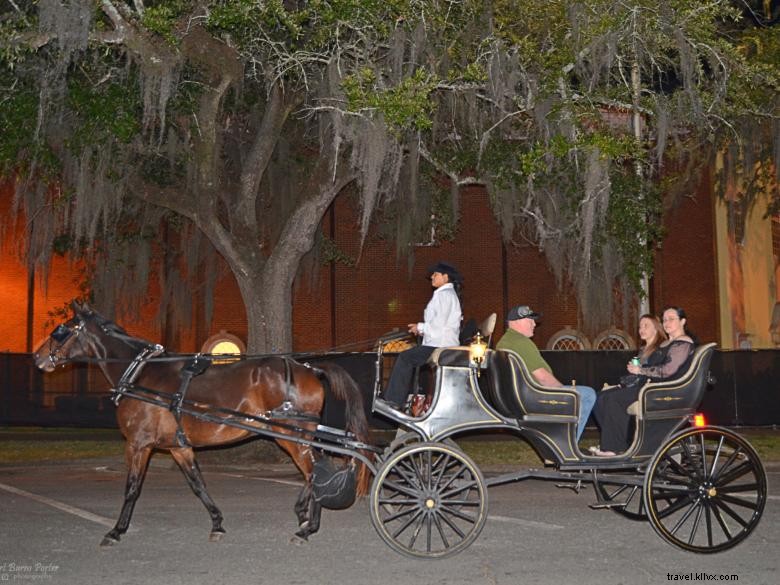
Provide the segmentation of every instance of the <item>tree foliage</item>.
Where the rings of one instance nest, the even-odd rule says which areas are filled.
[[[461,185],[485,184],[506,241],[527,241],[544,251],[561,285],[575,287],[586,329],[597,328],[614,320],[613,289],[626,300],[652,269],[652,246],[661,241],[662,196],[689,191],[698,171],[709,168],[717,151],[729,153],[726,173],[741,174],[755,190],[774,180],[780,149],[777,103],[780,54],[772,17],[727,0],[545,0],[315,0],[42,0],[4,3],[0,17],[0,171],[18,175],[17,202],[33,220],[30,254],[40,265],[49,262],[53,241],[67,242],[92,265],[94,288],[107,306],[144,299],[149,280],[156,273],[163,291],[160,314],[189,319],[194,298],[209,309],[216,254],[222,255],[237,281],[248,310],[250,350],[290,350],[291,287],[302,258],[316,244],[321,216],[339,193],[349,187],[359,195],[363,238],[381,208],[401,252],[408,242],[426,239],[433,221],[452,231]],[[156,257],[164,269],[150,272]]]

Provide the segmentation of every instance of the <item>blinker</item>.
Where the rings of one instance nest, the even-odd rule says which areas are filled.
[[[50,336],[53,339],[59,343],[62,343],[68,339],[72,334],[74,332],[63,324],[59,324],[53,331]]]

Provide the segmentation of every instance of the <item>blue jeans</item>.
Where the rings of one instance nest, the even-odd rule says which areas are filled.
[[[588,419],[596,401],[596,392],[592,387],[577,385],[573,387],[578,393],[580,400],[580,408],[577,432],[577,440],[578,442],[583,432]]]

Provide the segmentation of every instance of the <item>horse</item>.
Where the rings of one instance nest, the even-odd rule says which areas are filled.
[[[209,540],[218,542],[225,533],[222,514],[208,493],[193,448],[231,444],[251,436],[253,431],[177,413],[170,397],[181,396],[182,374],[193,357],[162,354],[160,359],[147,359],[155,347],[161,353],[163,348],[129,335],[125,330],[85,305],[72,303],[73,317],[61,324],[37,348],[34,357],[36,367],[48,373],[68,361],[94,359],[114,390],[129,367],[133,369],[132,382],[139,388],[154,389],[147,401],[120,395],[116,410],[118,426],[126,440],[125,455],[128,468],[122,508],[115,526],[102,538],[101,547],[117,544],[128,529],[135,504],[140,494],[150,459],[154,451],[168,451],[184,475],[189,486],[208,511],[212,524]],[[311,432],[315,429],[323,408],[327,383],[335,398],[346,402],[346,429],[359,441],[368,444],[368,426],[359,389],[349,374],[337,364],[321,364],[314,368],[282,356],[259,356],[212,366],[192,376],[186,389],[187,403],[200,405],[217,412],[222,409],[257,417],[274,411],[298,415],[295,425]],[[312,490],[312,471],[318,453],[309,445],[277,438],[276,442],[288,453],[304,476],[305,482],[294,507],[298,522],[297,539],[305,540],[320,528],[321,505]],[[351,458],[356,471],[356,495],[366,495],[369,484],[369,469],[357,458]],[[286,436],[293,433],[289,426],[271,427]]]

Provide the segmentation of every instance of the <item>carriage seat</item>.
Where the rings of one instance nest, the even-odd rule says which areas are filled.
[[[429,364],[436,366],[468,367],[470,364],[470,354],[469,347],[465,345],[460,346],[444,347],[436,348],[428,359]],[[478,330],[488,345],[495,327],[497,317],[496,313],[492,313],[479,324]]]
[[[641,390],[637,401],[628,406],[627,413],[641,419],[649,420],[671,418],[677,418],[694,414],[701,402],[709,379],[709,368],[716,344],[709,343],[699,347],[695,350],[688,368],[683,375],[672,380],[647,383]]]
[[[510,350],[494,350],[488,352],[486,373],[480,383],[483,394],[490,404],[503,416],[528,421],[555,422],[574,422],[578,421],[579,397],[575,391],[566,387],[548,387],[540,385],[534,378],[519,355]]]

